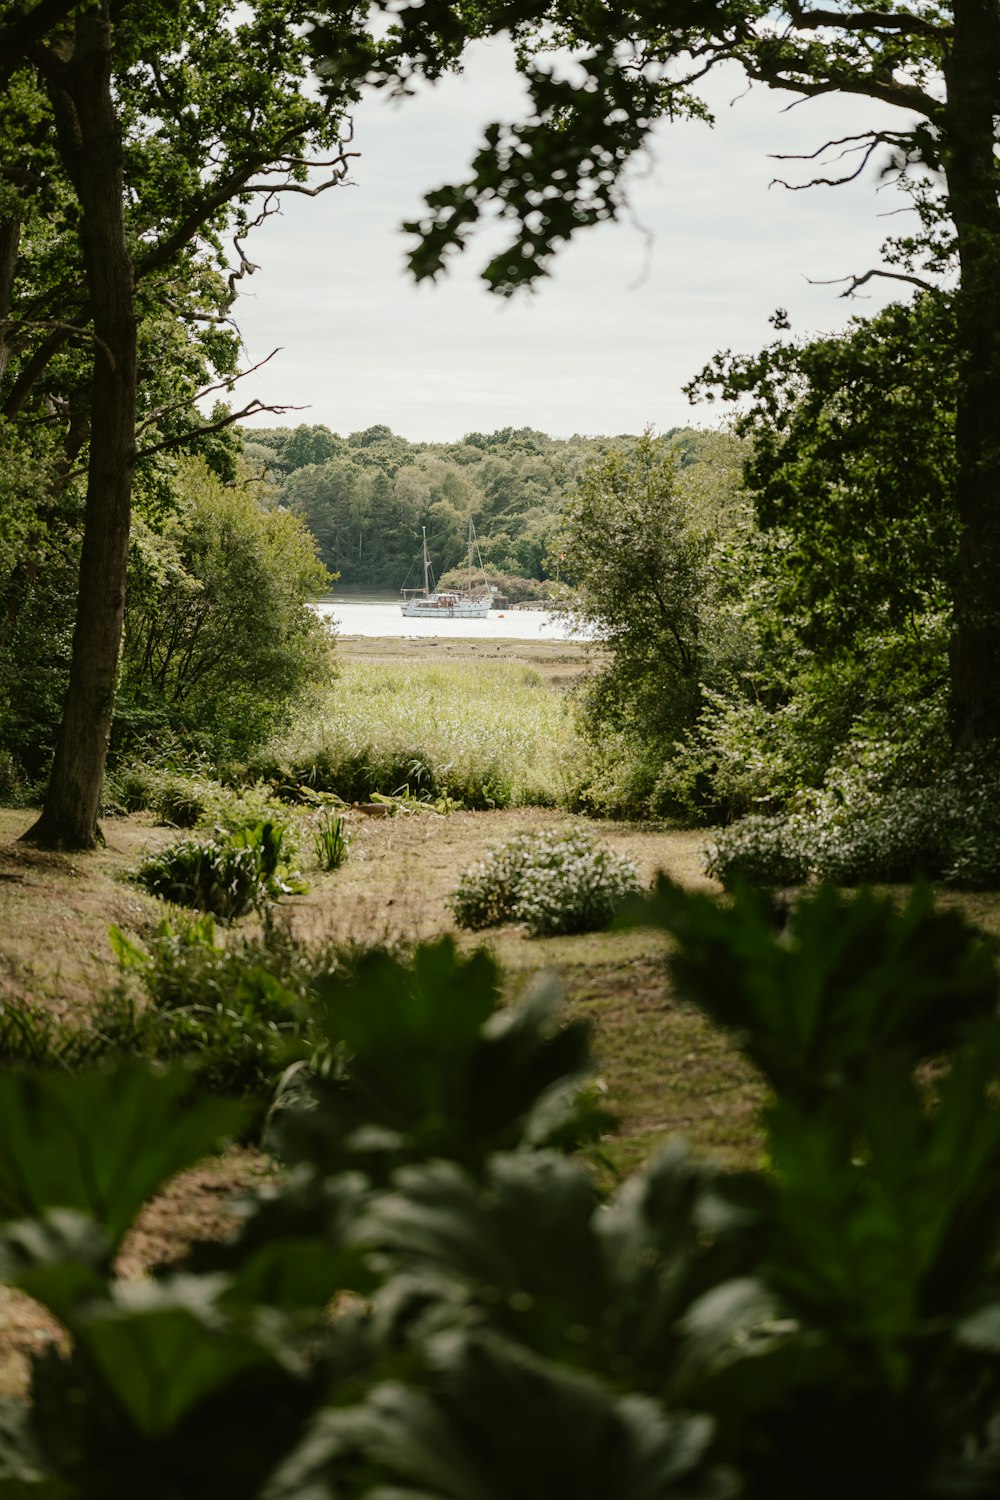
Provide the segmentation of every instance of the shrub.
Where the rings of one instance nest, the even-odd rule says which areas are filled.
[[[633,861],[595,845],[585,833],[550,830],[521,836],[487,854],[482,861],[465,872],[449,903],[460,926],[479,929],[509,921],[523,921],[533,935],[555,935],[597,930],[608,925],[623,902],[641,888]]]
[[[930,785],[890,786],[858,769],[832,776],[809,808],[773,817],[749,817],[717,833],[707,851],[707,869],[729,886],[740,876],[762,885],[794,884],[814,877],[845,885],[912,880],[921,876],[957,886],[986,888],[1000,884],[1000,788],[993,768],[967,762],[956,764]]]
[[[192,1095],[186,1071],[125,1066],[83,1075],[0,1073],[0,1277],[44,1305],[68,1336],[32,1362],[33,1400],[0,1403],[0,1489],[14,1495],[132,1495],[137,1473],[152,1474],[155,1496],[426,1496],[598,1500],[766,1500],[853,1495],[865,1500],[996,1494],[998,1181],[1000,1177],[1000,1031],[995,954],[953,911],[935,912],[926,888],[905,901],[822,888],[806,894],[779,923],[770,899],[746,888],[726,903],[661,881],[639,919],[667,933],[674,989],[727,1032],[767,1082],[767,1172],[726,1171],[673,1144],[605,1199],[576,1150],[603,1126],[579,1091],[590,1061],[584,1024],[557,1024],[551,985],[515,1006],[500,1005],[501,974],[486,954],[461,955],[447,939],[420,947],[406,964],[375,956],[321,996],[323,1039],[351,1056],[340,1073],[314,1069],[274,1122],[287,1170],[254,1194],[226,1243],[195,1246],[181,1271],[123,1285],[115,1257],[145,1200],[239,1129],[246,1111]]]
[[[303,891],[304,887],[298,877],[287,868],[288,852],[284,826],[269,820],[253,828],[227,833],[222,828],[209,840],[186,839],[146,859],[135,872],[135,879],[154,895],[177,904],[193,907],[230,921],[282,895]]]
[[[283,925],[266,919],[260,932],[219,942],[213,917],[206,916],[162,922],[142,947],[113,926],[108,934],[122,980],[98,1005],[88,1033],[81,1033],[72,1055],[83,1054],[88,1035],[99,1038],[98,1056],[137,1056],[160,1062],[183,1060],[191,1064],[195,1089],[255,1100],[260,1107],[253,1123],[259,1125],[288,1060],[316,1048],[321,1039],[317,1027],[317,994],[327,981],[347,982],[370,949],[353,942],[305,942]]]

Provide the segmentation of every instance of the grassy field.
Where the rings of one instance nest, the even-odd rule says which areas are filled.
[[[470,807],[565,804],[579,747],[571,709],[564,694],[552,691],[535,664],[495,656],[479,660],[458,655],[423,658],[344,654],[337,679],[291,728],[273,740],[249,763],[250,776],[304,780],[357,801],[374,792],[391,794],[406,784],[415,794],[448,795]]]

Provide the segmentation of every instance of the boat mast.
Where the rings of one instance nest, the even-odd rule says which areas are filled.
[[[424,575],[423,591],[425,596],[429,594],[429,569],[430,567],[426,539],[426,528],[422,526],[423,571]]]
[[[475,537],[473,520],[470,514],[469,525],[468,554],[468,580],[467,591],[471,597],[473,589],[473,550]]]

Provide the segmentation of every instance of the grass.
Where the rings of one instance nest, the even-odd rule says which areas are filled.
[[[312,710],[255,756],[247,769],[251,777],[282,783],[305,783],[318,790],[332,791],[351,802],[408,787],[414,795],[432,797],[447,795],[472,808],[536,805],[557,806],[565,802],[578,745],[570,707],[564,695],[549,690],[537,669],[507,660],[393,661],[346,659],[334,684]]]

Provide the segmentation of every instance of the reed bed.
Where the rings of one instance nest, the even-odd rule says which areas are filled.
[[[359,660],[343,662],[336,680],[319,701],[286,731],[273,739],[246,769],[251,777],[334,792],[350,801],[407,790],[411,795],[432,799],[448,797],[470,808],[528,805],[559,806],[568,799],[572,765],[580,750],[567,696],[546,686],[536,670],[512,662],[392,663]]]

